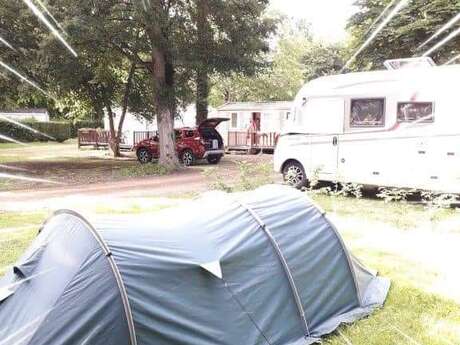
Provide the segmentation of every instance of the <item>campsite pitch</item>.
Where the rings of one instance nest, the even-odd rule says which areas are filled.
[[[396,203],[387,204],[377,200],[327,197],[321,195],[314,198],[331,215],[352,252],[368,265],[392,280],[392,287],[384,308],[376,312],[369,318],[359,321],[351,326],[341,327],[338,332],[324,339],[324,343],[330,345],[367,345],[371,344],[382,345],[394,344],[403,345],[447,345],[460,343],[460,297],[454,293],[460,291],[460,282],[447,279],[451,276],[458,276],[453,263],[460,261],[457,251],[451,249],[453,244],[460,242],[460,232],[457,227],[460,222],[460,214],[454,210],[429,211],[422,206]],[[47,211],[42,212],[22,213],[5,212],[0,214],[0,272],[4,272],[6,267],[14,263],[33,238],[42,220],[46,219]],[[173,206],[183,200],[174,198],[169,201],[159,201],[153,210],[144,202],[139,202],[134,199],[124,199],[125,208],[99,208],[98,213],[119,213],[131,212],[154,215],[157,210]],[[429,243],[435,243],[436,247],[431,247],[430,257],[439,259],[436,265],[427,266],[424,253],[414,249],[420,247],[424,250]],[[358,218],[353,216],[358,208],[363,211]],[[378,238],[378,242],[372,242],[373,233]],[[423,240],[420,246],[418,240],[422,236]],[[194,193],[186,196],[193,197]],[[184,198],[185,194],[177,197]]]

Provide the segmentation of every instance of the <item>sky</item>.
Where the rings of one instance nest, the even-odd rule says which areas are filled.
[[[347,38],[347,34],[345,28],[347,20],[355,11],[353,4],[356,0],[271,0],[271,7],[284,13],[292,17],[305,19],[312,24],[312,28],[314,36],[327,42],[338,42]]]

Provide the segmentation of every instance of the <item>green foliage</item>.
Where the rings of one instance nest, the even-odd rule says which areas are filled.
[[[388,59],[405,58],[421,54],[439,41],[439,38],[421,49],[417,50],[419,46],[460,11],[460,0],[411,0],[405,9],[401,11],[360,55],[352,66],[353,70],[382,69],[384,61]],[[371,25],[391,0],[360,0],[356,2],[359,10],[349,21],[348,27],[352,37],[348,48],[350,52],[354,51],[363,43],[370,33]],[[459,53],[460,35],[431,56],[439,63],[443,63],[453,56]],[[445,34],[458,28],[458,24]]]
[[[413,196],[416,191],[414,190],[403,189],[393,188],[389,188],[381,187],[378,192],[377,197],[383,199],[385,203],[394,202],[398,202],[407,201],[407,199],[411,196]]]
[[[22,123],[38,131],[54,138],[59,142],[72,138],[72,124],[68,122],[49,122],[29,121],[25,121]],[[10,137],[19,141],[27,142],[38,141],[50,141],[49,137],[35,133],[29,129],[23,128],[4,120],[0,120],[0,133]]]
[[[440,209],[444,209],[451,208],[455,204],[460,204],[460,196],[452,194],[447,194],[437,193],[426,191],[421,193],[422,200],[426,203],[429,208]]]
[[[309,28],[303,21],[297,22],[292,22],[285,18],[275,41],[276,45],[272,51],[262,57],[268,63],[256,71],[254,76],[246,76],[240,73],[234,73],[229,76],[225,75],[215,75],[212,79],[213,86],[210,101],[213,106],[219,106],[226,102],[241,101],[291,101],[305,82],[319,77],[337,72],[341,67],[341,48],[323,43],[314,41],[310,33]]]

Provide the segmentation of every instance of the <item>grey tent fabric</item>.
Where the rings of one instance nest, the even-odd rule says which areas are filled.
[[[71,345],[75,344],[148,345],[196,344],[205,345],[305,345],[315,343],[323,336],[334,331],[341,323],[349,323],[366,316],[384,303],[390,284],[387,279],[376,276],[347,251],[337,231],[323,212],[301,193],[288,187],[275,185],[263,187],[253,192],[234,194],[215,193],[206,195],[183,206],[146,216],[113,216],[92,225],[76,213],[69,211],[59,211],[45,223],[38,237],[17,264],[0,282],[0,338],[0,345]]]

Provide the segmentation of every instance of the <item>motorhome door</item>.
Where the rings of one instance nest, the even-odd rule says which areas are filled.
[[[344,108],[345,101],[340,98],[315,98],[307,100],[305,105],[306,123],[305,123],[308,133],[311,133],[311,155],[310,174],[316,175],[319,179],[331,181],[337,180],[339,144],[339,136],[343,134]]]

